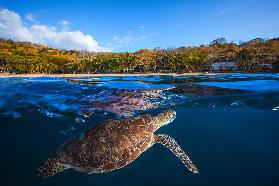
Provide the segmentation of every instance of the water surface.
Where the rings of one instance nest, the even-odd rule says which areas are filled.
[[[0,185],[25,185],[29,186],[48,185],[140,185],[278,185],[279,179],[278,167],[279,163],[279,74],[247,74],[236,73],[232,74],[178,76],[145,76],[69,78],[46,77],[30,78],[0,78],[0,143],[1,149],[0,160],[1,166]],[[79,135],[96,124],[111,118],[127,118],[146,113],[153,115],[165,109],[174,109],[177,113],[177,118],[170,124],[158,130],[157,133],[165,133],[173,137],[188,154],[200,171],[199,175],[189,172],[177,158],[167,149],[159,145],[155,145],[144,153],[135,161],[123,168],[107,174],[99,174],[89,175],[71,170],[65,171],[46,180],[40,180],[35,177],[34,173],[42,161],[48,158],[51,153],[64,142],[74,136]]]

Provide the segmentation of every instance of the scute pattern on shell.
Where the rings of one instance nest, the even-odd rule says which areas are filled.
[[[90,173],[96,173],[109,172],[115,169],[118,169],[126,165],[138,157],[138,156],[152,145],[154,141],[154,135],[153,133],[157,128],[155,121],[151,116],[146,114],[131,119],[111,120],[101,125],[99,125],[86,132],[83,139],[76,138],[61,146],[61,147],[58,151],[62,162],[79,171]]]
[[[64,170],[68,168],[70,168],[69,167],[62,163],[61,163],[59,155],[55,154],[50,158],[46,160],[46,161],[42,163],[41,167],[36,171],[36,175],[39,177],[44,178],[46,178]]]

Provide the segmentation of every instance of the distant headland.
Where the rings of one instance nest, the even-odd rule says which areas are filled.
[[[164,49],[156,48],[152,50],[148,49],[142,49],[135,52],[116,53],[110,52],[102,52],[98,53],[82,51],[54,49],[44,45],[27,42],[17,42],[10,40],[0,39],[0,73],[4,76],[11,76],[17,74],[28,74],[32,76],[43,75],[74,76],[79,75],[79,76],[93,74],[97,76],[101,74],[114,74],[118,75],[125,74],[146,74],[155,75],[172,74],[195,73],[235,72],[275,72],[279,71],[279,38],[265,40],[260,38],[238,44],[232,42],[228,42],[223,38],[219,38],[207,45],[203,45],[195,47],[184,47]]]

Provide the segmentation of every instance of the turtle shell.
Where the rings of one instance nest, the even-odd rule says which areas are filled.
[[[156,129],[155,123],[153,119],[150,115],[146,114],[130,119],[110,120],[100,125],[98,125],[87,131],[83,137],[76,137],[70,141],[64,144],[58,149],[57,154],[61,157],[61,161],[70,167],[83,172],[92,173],[96,173],[109,172],[115,169],[118,169],[128,164],[137,158],[142,153],[152,145],[154,141],[154,132]]]

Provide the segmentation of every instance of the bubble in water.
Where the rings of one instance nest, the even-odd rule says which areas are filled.
[[[211,103],[207,106],[210,107],[214,108],[215,106],[215,104]]]
[[[75,122],[79,124],[85,123],[85,120],[81,118],[75,118]]]
[[[241,101],[237,100],[238,101],[234,101],[230,103],[230,106],[234,107],[238,107],[243,106],[243,103]]]
[[[51,112],[46,109],[38,109],[39,112],[44,115],[51,118],[61,118],[64,116],[61,114]]]
[[[271,110],[276,111],[279,109],[279,106],[278,106],[276,107],[275,107]]]
[[[87,118],[92,117],[90,116],[94,113],[92,112],[84,112],[83,115],[86,119]]]

